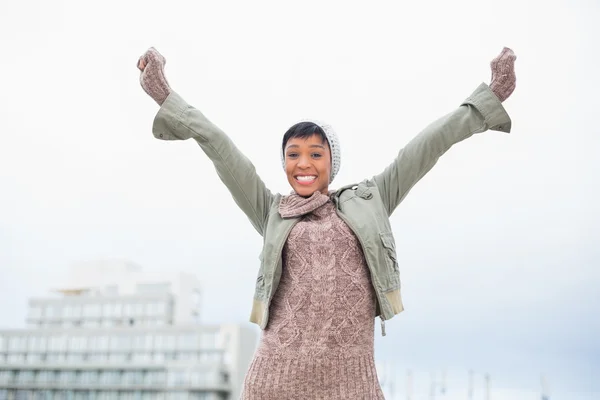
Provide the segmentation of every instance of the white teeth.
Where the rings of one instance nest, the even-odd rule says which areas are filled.
[[[298,175],[297,180],[302,181],[311,181],[316,179],[316,176],[299,176]]]

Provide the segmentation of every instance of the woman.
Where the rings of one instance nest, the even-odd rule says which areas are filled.
[[[138,61],[141,86],[161,107],[154,120],[153,135],[164,140],[182,140],[193,138],[213,162],[221,179],[264,240],[250,320],[263,329],[259,346],[245,378],[242,399],[383,399],[374,364],[374,317],[380,316],[384,335],[384,321],[403,311],[395,244],[388,218],[417,181],[421,179],[453,144],[488,129],[510,132],[511,120],[501,104],[515,89],[514,53],[506,47],[491,63],[492,77],[491,85],[481,84],[459,108],[431,124],[402,149],[396,159],[381,173],[369,179],[330,192],[329,186],[340,168],[340,150],[338,138],[330,126],[316,121],[306,121],[294,125],[283,135],[281,157],[292,195],[272,194],[257,175],[253,166],[226,135],[170,88],[164,74],[165,59],[152,47]]]

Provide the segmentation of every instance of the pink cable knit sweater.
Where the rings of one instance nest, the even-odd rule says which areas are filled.
[[[384,399],[375,370],[373,349],[374,341],[375,295],[371,285],[370,276],[359,242],[347,225],[339,218],[329,197],[319,192],[307,199],[294,195],[284,197],[279,208],[282,217],[303,216],[292,230],[284,248],[284,261],[281,281],[270,306],[270,318],[268,326],[263,332],[259,346],[247,373],[241,398],[245,400],[342,399],[378,400]]]

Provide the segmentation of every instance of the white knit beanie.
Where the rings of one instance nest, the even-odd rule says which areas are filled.
[[[330,183],[333,181],[338,172],[340,168],[341,162],[341,156],[340,145],[339,140],[337,135],[331,126],[321,121],[313,120],[303,120],[296,123],[305,122],[310,122],[315,124],[319,126],[324,132],[328,142],[330,150],[331,156],[331,168]],[[285,171],[285,156],[282,148],[281,155],[281,159],[282,165]]]

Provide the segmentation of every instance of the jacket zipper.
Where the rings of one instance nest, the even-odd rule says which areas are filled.
[[[365,256],[365,261],[369,269],[371,276],[372,285],[375,292],[380,305],[380,312],[381,312],[380,316],[381,324],[382,336],[386,336],[385,325],[385,320],[383,314],[383,305],[380,294],[374,284],[374,276],[373,271],[366,256]],[[336,213],[350,228],[359,241],[364,253],[364,244],[362,240],[358,234],[357,234],[355,229],[349,221],[340,213],[339,204],[339,198],[335,196]]]

